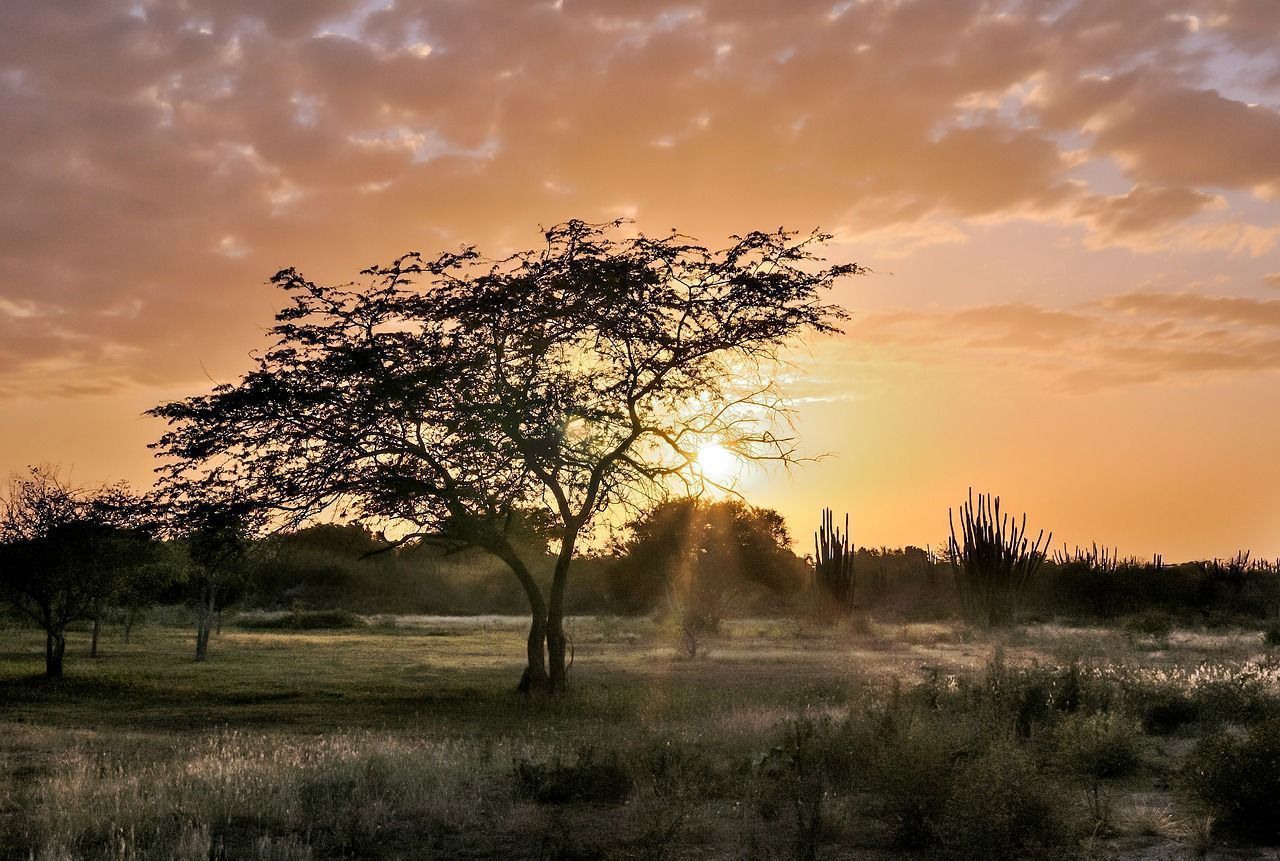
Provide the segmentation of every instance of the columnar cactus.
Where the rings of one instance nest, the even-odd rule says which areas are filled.
[[[855,594],[856,580],[854,568],[854,553],[850,541],[849,517],[846,513],[843,533],[834,523],[834,516],[831,509],[824,508],[821,525],[815,536],[815,585],[824,601],[831,609],[848,613],[852,608]]]

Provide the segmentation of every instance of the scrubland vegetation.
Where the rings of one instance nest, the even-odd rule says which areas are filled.
[[[414,253],[363,271],[360,283],[324,286],[286,268],[272,278],[285,302],[249,375],[149,412],[164,421],[157,486],[139,496],[122,484],[77,489],[50,465],[14,475],[0,509],[0,743],[0,859],[519,859],[1156,858],[1270,851],[1280,818],[1280,565],[1236,558],[1168,565],[1095,549],[1055,552],[1052,536],[982,493],[951,510],[945,548],[866,549],[826,510],[807,560],[777,513],[733,499],[734,463],[799,463],[789,405],[773,381],[781,349],[804,335],[836,332],[846,312],[822,299],[836,282],[867,270],[817,256],[831,235],[754,231],[713,252],[675,232],[657,239],[621,233],[622,223],[568,222],[544,231],[545,246],[491,261],[469,248],[431,258]]]
[[[1028,623],[993,633],[955,623],[880,622],[818,627],[784,620],[728,619],[695,659],[684,658],[677,630],[653,618],[577,617],[568,622],[577,646],[570,693],[551,700],[519,696],[510,689],[524,630],[521,618],[369,617],[342,628],[309,631],[306,619],[266,630],[274,615],[227,619],[210,664],[189,661],[190,630],[171,617],[135,632],[128,645],[108,626],[99,661],[78,660],[60,682],[39,679],[39,632],[9,627],[0,638],[3,775],[0,835],[6,858],[886,858],[1188,858],[1237,850],[1254,857],[1277,838],[1280,734],[1280,664],[1258,629],[1174,627],[1158,638],[1123,628]],[[71,632],[71,651],[86,644],[88,630]]]
[[[58,531],[10,546],[9,588],[21,587],[0,632],[1,859],[132,859],[505,858],[522,859],[1152,858],[1266,854],[1280,839],[1280,571],[1246,557],[1176,565],[1123,559],[1096,550],[1054,553],[982,496],[964,507],[946,551],[856,549],[828,512],[816,537],[816,564],[796,556],[781,517],[737,502],[672,501],[638,517],[613,545],[581,558],[566,629],[569,686],[553,696],[514,689],[527,627],[510,574],[483,552],[444,553],[431,547],[390,548],[362,527],[327,525],[256,539],[209,529],[184,539],[147,539],[109,576],[81,577],[112,531],[71,543]],[[45,616],[31,612],[43,594],[71,595],[60,631],[69,671],[40,676]],[[549,577],[556,556],[535,528],[522,528],[530,576]]]

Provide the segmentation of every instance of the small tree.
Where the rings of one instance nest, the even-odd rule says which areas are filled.
[[[106,615],[121,626],[124,645],[129,645],[134,628],[144,621],[148,611],[170,594],[188,575],[189,561],[185,547],[179,541],[152,541],[144,561],[131,569],[129,574],[112,594]]]
[[[822,302],[820,293],[838,278],[862,271],[855,264],[823,267],[811,250],[831,238],[817,233],[801,239],[786,231],[753,232],[714,252],[681,236],[619,238],[620,221],[601,226],[573,221],[545,231],[545,247],[485,262],[472,248],[430,259],[416,253],[365,271],[362,286],[324,287],[287,268],[272,279],[291,299],[272,330],[276,343],[238,384],[152,410],[172,426],[156,445],[168,459],[163,481],[233,498],[253,500],[290,526],[336,509],[376,525],[397,526],[398,540],[484,548],[507,563],[528,596],[531,619],[522,689],[562,690],[566,683],[565,591],[579,542],[604,509],[644,503],[677,487],[694,494],[711,481],[693,468],[700,447],[713,441],[747,458],[794,460],[792,439],[784,430],[787,406],[763,372],[781,347],[806,333],[833,331],[843,312]],[[555,524],[555,565],[545,593],[507,533],[514,509],[543,506]]]
[[[207,659],[209,643],[218,613],[231,595],[242,586],[248,573],[250,561],[252,525],[251,516],[241,505],[202,498],[178,509],[179,529],[186,545],[190,561],[187,578],[189,593],[198,611],[194,661],[203,663]]]
[[[91,655],[96,655],[100,620],[104,606],[145,561],[152,547],[148,530],[140,519],[140,503],[123,484],[109,485],[92,492],[70,487],[53,466],[33,467],[26,476],[12,475],[7,496],[0,500],[0,590],[19,611],[41,626],[46,635],[46,675],[51,678],[62,677],[67,625],[78,620],[94,619]]]
[[[103,487],[85,500],[85,519],[78,528],[82,543],[76,556],[82,575],[88,577],[95,591],[92,597],[92,628],[89,657],[98,658],[102,623],[105,613],[122,602],[135,602],[153,599],[159,547],[153,539],[154,519],[149,501],[131,493],[127,485],[120,483]]]

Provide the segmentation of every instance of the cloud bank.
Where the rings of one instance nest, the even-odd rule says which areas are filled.
[[[846,236],[891,235],[926,244],[968,222],[1028,219],[1084,235],[1084,249],[1129,248],[1146,254],[1197,247],[1246,256],[1270,254],[1280,233],[1280,19],[1271,0],[1013,0],[716,1],[682,3],[484,0],[333,0],[9,1],[0,14],[0,392],[93,392],[191,379],[194,355],[228,366],[251,345],[276,302],[261,282],[283,264],[334,280],[409,248],[433,250],[473,241],[495,250],[528,243],[536,225],[572,216],[634,215],[647,231],[674,226],[709,239],[758,226],[825,227]],[[1035,352],[1076,337],[1108,338],[1117,315],[1165,314],[1177,334],[1097,352],[1115,377],[1157,378],[1171,367],[1274,367],[1274,333],[1222,334],[1245,322],[1201,316],[1189,330],[1187,296],[1162,307],[1116,304],[1083,312],[999,305],[959,312],[946,321],[974,344]]]

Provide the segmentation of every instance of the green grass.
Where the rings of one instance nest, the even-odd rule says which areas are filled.
[[[883,858],[900,850],[958,856],[998,833],[1005,852],[1050,857],[1157,857],[1209,834],[1201,809],[1180,778],[1199,737],[1276,713],[1278,675],[1257,632],[1175,631],[1158,645],[1112,630],[1037,625],[986,636],[955,626],[861,624],[854,632],[810,630],[785,621],[734,620],[698,660],[681,659],[673,633],[648,620],[580,619],[571,623],[576,648],[569,696],[548,701],[516,695],[524,633],[520,619],[377,618],[362,628],[323,631],[245,630],[230,626],[214,638],[208,663],[192,662],[193,632],[176,626],[136,629],[128,647],[108,628],[99,660],[89,660],[83,631],[70,638],[65,680],[40,679],[42,640],[34,630],[0,630],[0,859],[37,858]],[[1201,718],[1157,737],[1139,730],[1145,712],[1175,693],[1196,703]],[[975,769],[1011,776],[998,805],[970,795],[965,776]],[[1046,805],[1063,819],[1025,843],[1006,823],[1040,821]]]

